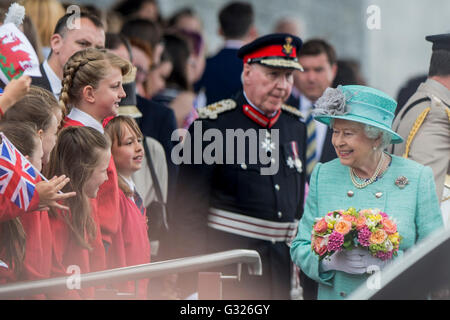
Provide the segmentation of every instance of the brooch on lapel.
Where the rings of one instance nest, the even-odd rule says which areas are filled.
[[[402,189],[409,183],[408,179],[404,176],[400,176],[400,178],[399,176],[395,182],[396,185],[401,189]]]

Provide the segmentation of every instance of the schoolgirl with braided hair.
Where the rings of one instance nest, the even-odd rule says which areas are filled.
[[[66,113],[64,126],[86,126],[91,127],[104,134],[103,123],[105,118],[117,115],[120,101],[126,96],[122,86],[122,77],[128,74],[132,69],[131,63],[108,51],[103,49],[87,48],[72,55],[66,63],[64,67],[62,86],[60,97],[60,103]],[[94,205],[101,231],[103,243],[107,252],[111,242],[111,237],[118,231],[119,215],[119,194],[117,173],[112,156],[107,170],[108,180],[100,188]]]

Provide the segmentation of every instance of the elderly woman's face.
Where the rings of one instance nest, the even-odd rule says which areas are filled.
[[[342,164],[354,168],[360,168],[367,165],[371,161],[374,159],[374,152],[373,147],[378,146],[376,140],[370,139],[367,137],[364,131],[364,125],[357,122],[335,118],[333,126],[332,143],[339,158]]]

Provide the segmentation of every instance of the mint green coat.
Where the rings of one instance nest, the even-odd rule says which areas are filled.
[[[318,256],[311,249],[311,233],[313,224],[316,218],[325,216],[329,211],[353,207],[357,209],[372,208],[378,208],[386,213],[396,221],[399,233],[403,238],[399,250],[399,257],[406,250],[425,237],[443,226],[432,170],[416,162],[393,155],[391,165],[381,178],[375,182],[362,189],[358,189],[352,184],[348,167],[341,164],[339,158],[324,164],[318,163],[311,175],[310,186],[303,216],[300,221],[297,235],[291,246],[290,252],[292,260],[312,279],[319,282],[318,299],[343,299],[367,280],[368,275],[355,275],[337,271],[320,272]],[[409,182],[402,190],[395,183],[399,176],[405,176]],[[353,198],[346,195],[350,189],[354,192]],[[382,195],[379,199],[374,195],[382,191]]]

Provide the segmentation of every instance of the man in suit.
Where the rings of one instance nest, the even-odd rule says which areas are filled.
[[[196,91],[205,90],[206,99],[206,103],[210,104],[229,97],[234,94],[242,90],[241,75],[243,68],[242,60],[237,57],[237,52],[240,47],[255,39],[258,34],[254,25],[254,14],[251,4],[240,2],[234,2],[227,5],[220,11],[219,16],[220,28],[219,33],[225,40],[224,47],[214,56],[207,59],[205,70],[201,78],[195,85]]]
[[[177,205],[175,231],[178,256],[188,256],[243,248],[257,250],[261,257],[263,272],[261,277],[250,276],[243,270],[241,281],[232,283],[223,283],[224,299],[289,299],[292,267],[288,244],[296,229],[296,219],[300,219],[303,209],[305,178],[304,168],[306,135],[305,123],[299,121],[300,113],[296,108],[283,104],[291,92],[293,81],[293,71],[301,68],[297,60],[296,52],[301,48],[301,39],[289,34],[273,34],[258,38],[240,49],[237,54],[244,62],[243,75],[243,91],[229,99],[198,109],[199,119],[192,124],[184,140],[183,158],[192,156],[181,163],[177,196]],[[226,159],[216,159],[211,163],[209,157],[211,149],[202,136],[213,132],[222,137],[222,144],[217,146],[214,157],[226,156]],[[236,269],[220,268],[221,273],[228,274]],[[179,275],[184,279],[191,280],[196,278]],[[202,158],[199,164],[198,157]]]
[[[40,66],[42,77],[32,77],[32,84],[51,91],[58,100],[62,88],[63,68],[68,59],[76,52],[89,47],[104,48],[105,44],[105,36],[104,27],[100,19],[96,16],[86,12],[81,12],[79,17],[74,17],[74,13],[67,14],[60,18],[55,27],[55,31],[50,40],[51,50],[48,59],[43,62]]]
[[[315,102],[323,93],[327,87],[331,87],[337,72],[337,63],[335,50],[330,44],[321,39],[312,39],[304,43],[299,55],[299,63],[304,67],[304,72],[296,72],[296,87],[299,91],[299,108],[302,113],[307,118],[311,111]],[[323,163],[331,160],[337,157],[334,149],[331,143],[332,131],[325,125],[314,120],[316,131],[315,141],[316,145],[314,159],[313,163],[321,162]],[[312,172],[313,164],[308,170],[308,175]]]
[[[398,113],[393,124],[393,129],[405,139],[404,143],[392,147],[391,152],[396,155],[409,158],[432,168],[434,175],[437,195],[440,200],[444,222],[448,224],[449,214],[448,209],[443,209],[450,200],[450,82],[450,33],[428,36],[425,39],[433,43],[432,52],[427,81],[420,84],[417,90]]]

